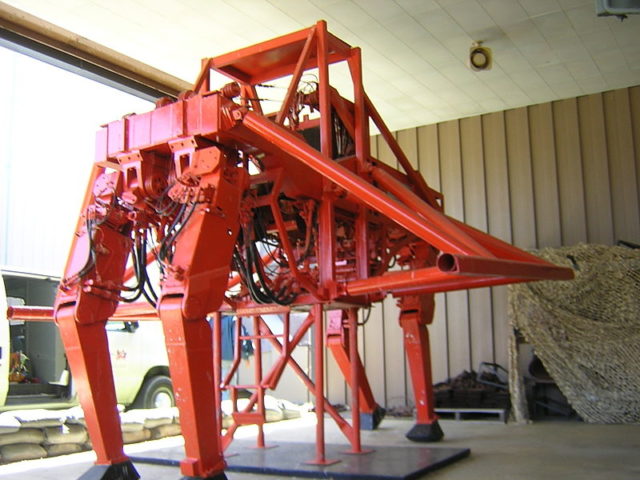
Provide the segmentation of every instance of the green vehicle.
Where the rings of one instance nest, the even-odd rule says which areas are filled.
[[[69,407],[78,403],[72,377],[69,372],[64,350],[57,327],[53,322],[27,322],[19,320],[9,320],[6,313],[9,306],[52,306],[59,278],[37,274],[14,271],[4,268],[0,272],[2,279],[0,283],[0,411],[15,409],[42,408],[56,409]],[[106,325],[118,403],[130,408],[147,408],[173,406],[175,401],[171,383],[162,327],[159,321],[126,322],[114,321]]]

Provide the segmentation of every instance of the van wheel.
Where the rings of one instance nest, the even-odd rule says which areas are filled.
[[[175,398],[170,377],[159,375],[146,379],[133,405],[134,408],[140,408],[144,409],[155,408],[170,407],[175,406]]]

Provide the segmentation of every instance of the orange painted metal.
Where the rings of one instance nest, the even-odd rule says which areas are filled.
[[[52,322],[54,319],[54,312],[52,308],[46,307],[24,307],[8,306],[6,314],[8,320],[17,320],[37,322]]]
[[[439,431],[433,408],[428,330],[433,314],[433,293],[531,280],[572,278],[572,271],[552,265],[443,214],[443,196],[429,187],[404,154],[364,90],[360,52],[328,32],[323,20],[309,28],[205,61],[192,91],[183,93],[177,101],[161,101],[152,112],[129,116],[106,125],[97,134],[95,166],[87,190],[54,311],[63,337],[84,410],[90,413],[89,432],[101,466],[124,463],[112,382],[104,378],[109,369],[98,367],[90,352],[99,352],[99,362],[108,362],[104,324],[109,319],[159,319],[163,322],[172,376],[185,439],[186,459],[180,464],[184,475],[196,478],[224,478],[224,454],[239,424],[259,424],[258,446],[264,448],[265,391],[276,387],[286,365],[292,368],[315,397],[317,421],[315,464],[328,465],[324,449],[324,411],[335,421],[351,445],[351,452],[361,453],[359,409],[368,414],[376,406],[357,349],[357,309],[381,300],[388,292],[400,298],[400,320],[418,408],[418,427],[411,438],[420,440],[421,427]],[[340,309],[345,321],[329,332],[328,344],[353,391],[352,402],[355,416],[350,423],[324,398],[324,312]],[[230,382],[240,363],[241,342],[253,341],[256,357],[253,384],[243,386],[252,393],[246,406],[237,409],[239,386]],[[236,315],[235,358],[224,379],[221,370],[221,313]],[[369,121],[377,126],[404,173],[382,164],[370,155]],[[311,330],[314,344],[314,371],[311,378],[292,358],[293,350]],[[259,95],[271,81],[285,77],[291,80],[282,102],[270,113]],[[346,61],[353,85],[349,101],[330,84],[330,64]],[[219,405],[223,391],[228,391],[235,407],[232,424],[223,433]],[[261,342],[270,342],[279,358],[265,374],[261,360]],[[148,262],[157,262],[161,272],[160,285],[153,287],[146,271]],[[291,329],[291,311],[312,311],[297,332]],[[210,70],[226,75],[234,82],[212,90]],[[280,315],[283,331],[275,335],[263,317],[269,314]],[[252,317],[252,334],[241,333],[241,317]],[[44,319],[50,312],[21,311],[24,318]],[[389,271],[397,263],[401,271]]]
[[[353,351],[352,335],[357,336],[357,310],[349,309],[348,311],[338,310],[328,312],[327,336],[326,345],[334,358],[352,392],[358,392],[357,402],[352,401],[353,406],[357,403],[358,409],[364,413],[372,415],[378,407],[374,397],[361,360]],[[352,406],[352,410],[357,410]]]
[[[204,317],[195,319],[184,317],[181,297],[170,297],[162,300],[160,307],[160,317],[162,321],[176,403],[180,411],[181,428],[185,441],[185,458],[181,463],[181,470],[186,476],[205,478],[217,474],[225,468],[220,439],[217,435],[212,435],[217,429],[213,374],[213,353],[210,328]]]
[[[427,425],[431,424],[438,419],[434,410],[434,395],[432,387],[430,346],[427,325],[432,322],[435,305],[433,293],[432,295],[408,296],[402,297],[399,303],[401,308],[399,322],[403,332],[404,345],[408,357],[413,363],[410,371],[416,399],[420,399],[416,404],[416,419],[418,424]]]
[[[79,399],[83,407],[87,429],[92,432],[95,438],[104,439],[93,445],[97,458],[97,464],[108,465],[123,463],[128,459],[123,450],[123,443],[113,379],[111,375],[111,364],[105,328],[101,323],[81,323],[74,318],[74,312],[72,306],[56,310],[56,321],[60,329],[62,341],[66,347],[67,359],[70,365],[73,365],[73,378],[78,388]],[[68,348],[73,344],[76,348]]]

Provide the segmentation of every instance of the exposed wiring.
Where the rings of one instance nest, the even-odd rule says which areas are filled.
[[[363,321],[357,323],[357,326],[364,326],[369,320],[371,315],[372,309],[371,305],[370,304],[366,310],[366,316],[364,316]]]
[[[122,297],[123,301],[129,303],[137,301],[142,295],[150,305],[155,307],[157,302],[157,296],[154,290],[148,275],[146,260],[147,254],[147,231],[143,230],[136,233],[135,243],[132,249],[131,256],[137,284],[133,287],[128,287],[124,290],[136,292],[132,297]]]
[[[182,204],[178,213],[169,227],[160,244],[158,256],[159,260],[163,263],[171,263],[173,258],[175,242],[196,209],[197,204],[195,201],[187,212],[188,203]]]
[[[288,266],[277,260],[269,247],[280,249],[279,243],[274,243],[276,237],[267,233],[263,222],[257,214],[253,221],[244,227],[234,250],[233,261],[234,267],[238,272],[243,283],[247,288],[253,300],[259,303],[276,303],[282,305],[288,305],[296,298],[297,294],[287,291],[286,286],[282,286],[278,291],[274,291],[271,277],[277,275],[278,271],[267,267],[264,263],[258,249],[258,243],[262,244],[278,265],[284,268]]]

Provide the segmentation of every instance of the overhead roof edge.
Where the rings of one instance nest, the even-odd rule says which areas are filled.
[[[4,3],[0,1],[0,45],[23,53],[59,67],[76,73],[151,101],[164,96],[176,98],[179,93],[193,87],[190,83],[60,27]]]

